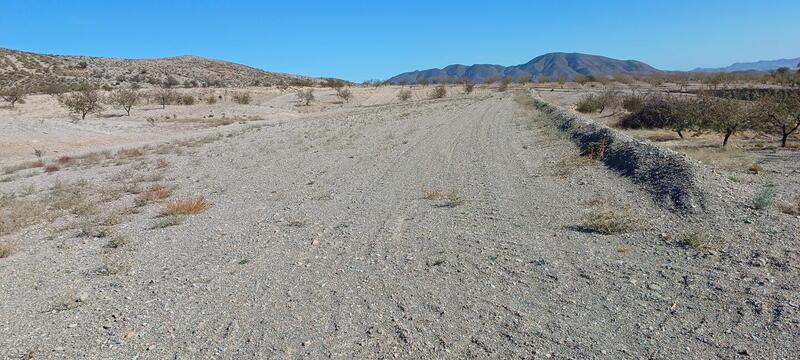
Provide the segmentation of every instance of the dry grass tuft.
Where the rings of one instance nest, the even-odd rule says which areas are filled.
[[[705,232],[700,230],[692,230],[684,233],[679,236],[679,240],[687,247],[692,248],[698,250],[706,250],[716,248],[719,244],[713,239]]]
[[[636,221],[634,219],[629,209],[618,209],[613,207],[607,203],[592,206],[583,224],[583,227],[593,232],[606,235],[619,234],[628,232],[634,230]]]
[[[50,173],[59,171],[61,169],[58,165],[54,164],[46,164],[43,169],[46,173]]]
[[[62,156],[57,159],[57,163],[60,164],[64,165],[69,164],[75,160],[72,157],[68,156]]]
[[[459,195],[457,191],[449,191],[449,192],[437,190],[426,190],[423,195],[423,199],[428,200],[441,200],[442,202],[436,206],[453,208],[464,204],[465,200]]]
[[[757,163],[754,163],[748,167],[748,170],[750,173],[757,174],[764,172],[765,170],[763,166]]]
[[[135,148],[131,149],[122,149],[117,152],[117,156],[122,158],[139,157],[144,155],[144,153],[141,149]]]
[[[156,202],[167,198],[171,195],[171,191],[168,189],[161,186],[154,186],[139,195],[139,201],[147,203],[152,202]]]
[[[197,198],[175,200],[168,203],[161,212],[162,216],[186,215],[197,214],[204,212],[211,206],[202,196]]]
[[[3,241],[5,242],[0,242],[0,258],[5,258],[10,256],[16,252],[18,248],[16,244],[12,242],[8,241]]]

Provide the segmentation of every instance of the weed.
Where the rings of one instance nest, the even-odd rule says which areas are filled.
[[[176,200],[169,202],[162,210],[160,215],[164,216],[185,215],[198,214],[206,211],[211,205],[202,197],[198,197],[199,198],[181,199]]]
[[[770,186],[761,190],[756,193],[753,199],[753,207],[758,210],[768,209],[773,203],[775,194],[773,189]]]
[[[151,229],[156,229],[169,227],[179,225],[183,222],[183,219],[179,216],[175,215],[172,215],[164,217],[154,224]]]
[[[754,163],[748,167],[748,170],[750,173],[757,174],[764,172],[764,170],[765,170],[763,166],[757,163]]]
[[[601,139],[601,140],[589,144],[585,150],[583,151],[581,155],[593,160],[601,160],[605,158],[608,143],[607,139]]]
[[[585,228],[594,232],[606,235],[625,233],[631,231],[635,228],[635,221],[628,209],[616,209],[606,203],[592,207],[583,224]]]
[[[18,248],[16,244],[12,242],[8,241],[2,241],[4,242],[0,242],[0,258],[5,258],[10,256],[16,252]]]
[[[123,235],[118,234],[114,234],[109,240],[107,247],[114,249],[117,249],[122,248],[128,245],[129,243],[129,239]]]
[[[682,241],[685,246],[695,249],[700,250],[710,249],[715,247],[716,243],[704,232],[700,230],[694,230],[683,233],[679,237],[680,241]]]

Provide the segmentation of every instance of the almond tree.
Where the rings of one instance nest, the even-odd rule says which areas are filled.
[[[755,119],[759,116],[756,106],[750,102],[744,102],[729,98],[718,98],[705,96],[701,101],[700,106],[701,110],[701,125],[705,128],[719,133],[723,135],[723,148],[726,147],[731,136],[737,132],[750,128]]]
[[[18,87],[12,87],[0,90],[0,96],[4,101],[9,102],[12,109],[16,103],[21,101],[24,102],[24,99],[27,95],[27,91],[22,88]]]
[[[78,91],[61,95],[58,98],[59,103],[67,109],[67,110],[80,116],[82,121],[89,113],[96,113],[102,111],[103,107],[101,103],[101,97],[95,88],[88,85],[81,85]]]
[[[800,126],[800,97],[789,92],[784,92],[779,95],[762,97],[759,101],[759,108],[764,118],[761,123],[765,130],[772,132],[776,132],[781,134],[781,147],[786,147],[789,136],[797,130]]]
[[[138,91],[130,89],[118,89],[111,93],[108,99],[110,104],[120,106],[125,110],[128,116],[130,116],[130,112],[132,107],[138,103],[141,98],[141,95]]]

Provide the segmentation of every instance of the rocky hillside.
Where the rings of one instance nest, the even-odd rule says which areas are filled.
[[[576,53],[549,53],[535,58],[524,64],[506,67],[499,65],[478,64],[469,66],[461,65],[451,65],[441,69],[433,69],[403,73],[388,80],[392,83],[443,82],[462,81],[467,80],[474,83],[483,82],[490,79],[510,78],[517,79],[539,79],[546,77],[553,79],[561,77],[573,80],[576,76],[583,75],[644,74],[660,72],[660,71],[642,62],[631,60],[619,60],[600,56]]]
[[[193,56],[184,56],[154,59],[124,59],[77,56],[46,55],[0,48],[0,86],[17,85],[36,87],[54,83],[74,84],[86,82],[98,85],[116,85],[126,83],[134,83],[158,85],[168,81],[174,85],[199,86],[224,86],[235,87],[272,85],[284,83],[289,84],[317,79],[294,75],[270,72],[234,63]]]

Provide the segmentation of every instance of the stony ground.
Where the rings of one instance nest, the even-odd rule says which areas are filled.
[[[540,358],[794,358],[800,337],[798,219],[773,209],[759,211],[745,207],[749,199],[736,200],[709,219],[691,218],[660,209],[637,185],[583,156],[532,107],[529,95],[509,92],[344,108],[278,120],[263,120],[205,138],[75,160],[59,171],[43,175],[38,169],[0,185],[10,204],[42,203],[43,221],[1,238],[15,243],[18,249],[0,262],[0,355],[11,358]],[[167,201],[200,196],[210,203],[208,211],[177,217],[159,216]],[[593,231],[588,216],[608,208],[631,228],[622,234],[604,235]],[[138,201],[146,189],[169,188],[169,198],[158,201]],[[705,243],[686,246],[687,232],[709,236]]]

